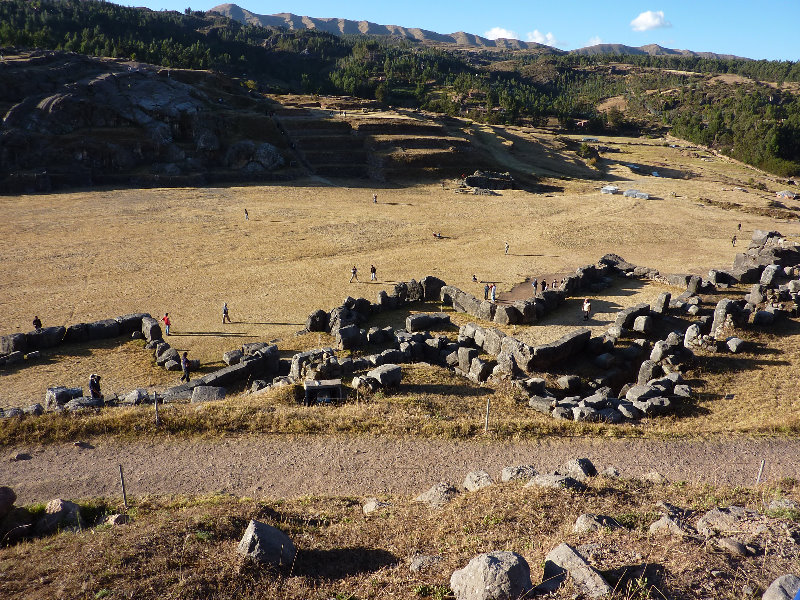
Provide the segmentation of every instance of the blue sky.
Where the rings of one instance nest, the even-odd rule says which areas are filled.
[[[654,43],[671,48],[732,54],[755,59],[800,61],[800,45],[797,40],[800,23],[800,0],[678,0],[654,2],[634,0],[563,0],[559,2],[534,0],[497,0],[493,2],[465,0],[405,0],[401,2],[354,0],[337,3],[320,0],[296,0],[280,2],[264,0],[241,0],[235,4],[257,14],[291,13],[315,17],[332,17],[371,21],[379,24],[421,28],[443,33],[463,31],[489,37],[508,37],[544,43],[566,50],[599,43],[618,43],[635,46]],[[156,10],[207,10],[220,3],[216,0],[140,0],[118,2],[127,5],[144,6]]]

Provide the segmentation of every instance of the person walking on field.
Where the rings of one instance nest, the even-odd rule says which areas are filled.
[[[180,381],[185,381],[187,384],[190,380],[190,365],[187,352],[183,352],[181,359],[181,366],[183,373],[181,377]]]
[[[735,234],[732,238],[731,243],[732,241],[732,246],[735,247],[736,245],[737,240],[737,236]]]
[[[244,212],[245,220],[249,220],[249,214],[247,209],[245,207]]]
[[[373,195],[373,203],[377,203],[377,195],[375,192]]]
[[[358,281],[357,272],[357,267],[354,265],[351,270],[351,277],[348,283],[352,283],[355,278],[355,281]]]
[[[505,255],[508,255],[509,253],[510,246],[508,242],[506,241],[504,244],[505,251]]]
[[[223,303],[222,312],[222,322],[224,325],[227,321],[227,323],[231,323],[231,319],[230,319],[228,307],[226,302]]]
[[[373,281],[377,281],[376,272],[376,267],[373,265],[371,265],[370,272],[370,280]]]
[[[42,323],[38,316],[39,315],[35,316],[32,322],[34,329],[38,331],[38,330],[42,329]]]
[[[170,335],[171,320],[168,313],[165,313],[165,314],[161,319],[165,326],[165,335],[168,336]]]
[[[584,300],[582,309],[583,313],[583,319],[584,321],[588,321],[590,317],[591,311],[591,304],[588,298]]]

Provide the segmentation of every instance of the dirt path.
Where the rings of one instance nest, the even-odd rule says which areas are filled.
[[[223,492],[261,498],[288,498],[306,495],[416,495],[442,479],[459,485],[469,470],[485,469],[497,480],[504,465],[531,464],[541,471],[552,470],[573,457],[589,457],[598,468],[615,465],[625,477],[634,477],[656,470],[672,481],[704,482],[729,485],[754,485],[761,460],[766,460],[762,480],[773,481],[783,477],[800,477],[800,440],[754,440],[746,439],[715,441],[608,440],[584,438],[555,439],[499,443],[442,440],[261,436],[257,437],[233,437],[217,441],[183,440],[120,442],[100,439],[90,449],[64,444],[43,447],[7,449],[0,465],[0,485],[9,485],[17,492],[21,504],[62,498],[120,497],[118,465],[123,464],[128,492],[132,496]],[[29,459],[11,460],[19,451],[31,454]]]

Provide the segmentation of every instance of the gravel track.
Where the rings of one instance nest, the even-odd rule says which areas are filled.
[[[589,457],[598,468],[615,465],[624,477],[635,477],[656,470],[672,481],[702,482],[722,485],[753,486],[762,459],[766,460],[762,480],[773,481],[783,477],[800,477],[800,440],[771,439],[679,440],[609,440],[594,438],[564,438],[514,442],[350,438],[323,436],[236,436],[218,440],[162,440],[125,442],[103,439],[85,445],[57,444],[34,448],[21,447],[6,450],[7,458],[0,463],[0,485],[9,485],[16,491],[20,505],[59,497],[72,499],[121,496],[118,465],[123,465],[129,496],[220,493],[273,499],[315,495],[358,496],[389,494],[414,496],[442,479],[459,485],[471,469],[485,469],[496,479],[504,465],[531,464],[541,471],[552,470],[573,457]],[[12,459],[18,453],[29,453],[30,458]]]

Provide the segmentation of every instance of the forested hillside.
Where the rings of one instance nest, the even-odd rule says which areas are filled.
[[[535,50],[467,50],[356,36],[339,36],[307,30],[289,31],[245,25],[210,12],[156,12],[90,0],[6,0],[0,3],[0,46],[67,50],[83,54],[135,60],[175,68],[219,70],[238,79],[243,86],[271,93],[297,92],[356,96],[375,99],[385,104],[420,108],[495,123],[541,124],[554,117],[567,129],[579,121],[591,132],[631,129],[671,128],[675,134],[783,176],[800,174],[800,102],[794,82],[800,81],[799,63],[670,56],[594,56],[557,54]],[[621,98],[623,108],[597,109],[608,98]]]

